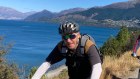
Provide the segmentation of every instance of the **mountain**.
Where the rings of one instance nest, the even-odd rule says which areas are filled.
[[[43,13],[43,11],[30,16],[25,19],[25,20],[29,19],[31,21],[43,21],[56,22],[60,22],[68,20],[73,21],[84,24],[103,24],[104,25],[108,24],[119,25],[119,26],[122,25],[126,24],[130,26],[133,26],[136,22],[136,24],[139,23],[140,25],[140,14],[139,16],[140,10],[140,0],[128,0],[130,1],[122,2],[114,3],[112,4],[100,7],[92,7],[88,9],[76,8],[65,10],[58,13],[47,12]],[[127,21],[131,21],[134,23],[129,22]],[[32,18],[33,17],[35,18]]]
[[[23,20],[34,21],[47,21],[53,18],[57,18],[58,17],[63,16],[70,13],[83,11],[87,9],[81,8],[74,8],[70,9],[64,10],[58,13],[55,13],[45,10],[42,11],[29,16]]]
[[[31,11],[29,12],[23,13],[24,17],[26,18],[26,17],[34,14],[38,12],[35,11]]]
[[[64,10],[58,13],[61,15],[65,15],[65,14],[77,12],[87,10],[83,8],[73,8],[71,9]]]
[[[135,3],[136,5],[137,3],[133,1],[128,1],[126,2],[121,2],[115,3],[108,5],[107,5],[102,8],[110,8],[119,9],[123,9],[134,8],[135,7]]]
[[[66,21],[68,19],[76,21],[82,21],[84,22],[88,20],[88,21],[92,22],[94,20],[104,20],[108,19],[115,20],[129,20],[136,19],[140,20],[140,14],[139,16],[140,10],[140,0],[133,0],[135,1],[131,1],[123,2],[115,3],[101,7],[95,7],[89,8],[89,9],[84,11],[71,13],[64,16],[59,17],[58,20],[61,20],[63,18],[64,21],[64,17]]]
[[[79,13],[78,14],[89,17],[92,17],[92,19],[101,20],[107,19],[118,20],[125,20],[136,19],[140,19],[140,14],[139,16],[140,10],[140,3],[126,2],[122,2],[124,3],[119,3],[113,4],[100,8],[92,8],[86,11]],[[93,16],[94,15],[96,16]]]
[[[28,16],[33,14],[34,12],[23,13],[16,10],[8,7],[4,7],[0,6],[0,19],[23,19]]]
[[[40,20],[41,21],[49,19],[55,17],[55,13],[53,13],[47,10],[43,10],[43,11],[35,13],[36,14],[31,15],[24,19],[30,21],[32,21],[30,20],[36,21]]]

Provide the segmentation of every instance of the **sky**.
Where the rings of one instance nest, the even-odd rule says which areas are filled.
[[[81,8],[89,8],[97,6],[103,6],[118,2],[124,2],[129,0],[0,0],[0,6],[13,8],[14,9],[16,10],[25,13],[23,12],[36,11],[38,12],[41,11],[45,9],[52,12],[60,12],[60,11],[72,8],[80,7]]]

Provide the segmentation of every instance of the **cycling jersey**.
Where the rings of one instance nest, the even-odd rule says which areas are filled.
[[[66,60],[66,66],[68,67],[68,71],[69,79],[90,79],[92,70],[92,66],[98,63],[101,63],[101,61],[97,50],[94,44],[92,44],[89,48],[86,53],[82,54],[81,54],[79,50],[80,50],[80,45],[78,45],[77,49],[75,51],[68,49],[68,51],[64,56],[64,52],[63,54],[60,49],[61,49],[60,47],[62,44],[62,40],[61,42],[56,45],[56,46],[50,54],[46,59],[46,61],[50,63],[51,64],[57,63],[58,62],[65,58]]]

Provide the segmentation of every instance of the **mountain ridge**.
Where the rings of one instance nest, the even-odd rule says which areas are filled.
[[[30,15],[34,14],[36,12],[31,12],[23,13],[14,9],[7,7],[0,6],[0,19],[4,19],[15,20],[20,20],[25,18]]]
[[[87,9],[81,8],[70,8],[72,9],[63,10],[57,13],[54,13],[47,10],[43,10],[40,12],[38,12],[32,15],[27,17],[26,19],[25,17],[25,20],[32,21],[32,20],[37,21],[41,20],[42,21],[47,20],[58,17],[63,16],[70,13],[83,11]],[[44,13],[44,11],[45,11],[45,12]]]
[[[58,21],[63,20],[61,21],[66,20],[70,20],[68,19],[76,21],[83,21],[81,20],[85,21],[86,19],[91,21],[92,20],[103,20],[107,19],[118,20],[125,20],[136,19],[140,19],[140,17],[138,13],[140,12],[138,8],[140,8],[140,0],[136,0],[134,1],[130,1],[122,2],[114,3],[101,7],[92,7],[88,9],[81,9],[81,11],[76,11],[76,10],[72,12],[72,11],[70,10],[72,10],[73,9],[69,9],[70,12],[67,13],[63,11],[67,11],[68,10],[66,10],[65,10],[60,12],[60,14],[58,13],[54,14],[55,17],[50,18],[50,21]],[[42,19],[38,17],[38,21],[46,21]],[[48,20],[49,19],[45,20],[48,21]],[[134,15],[132,14],[135,13]],[[25,20],[27,20],[26,18]],[[62,13],[64,14],[61,14]]]
[[[32,14],[28,15],[25,14],[27,13],[24,13],[16,11],[15,13],[16,15],[20,15],[20,18],[18,19],[22,19],[26,21],[35,21],[52,22],[60,22],[68,20],[73,21],[84,24],[99,24],[103,25],[110,24],[117,26],[115,25],[121,23],[123,24],[121,25],[126,24],[130,25],[128,24],[139,23],[140,25],[140,14],[139,16],[140,10],[140,0],[131,0],[124,2],[120,2],[114,3],[104,6],[96,7],[92,7],[87,9],[78,7],[76,8],[72,8],[65,10],[63,10],[59,12],[52,12],[45,9],[39,12],[36,12]],[[10,18],[10,19],[14,17],[14,14],[10,16],[10,15],[4,18],[1,17],[5,16],[0,14],[0,19],[9,19],[9,16]],[[125,21],[129,21],[129,22],[125,22]],[[131,22],[130,21],[134,23],[128,23]],[[13,19],[17,19],[17,16],[16,18]],[[8,13],[7,11],[6,13]],[[132,24],[131,26],[133,26]]]

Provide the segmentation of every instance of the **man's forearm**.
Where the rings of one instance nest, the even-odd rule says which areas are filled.
[[[101,63],[98,63],[92,66],[92,70],[91,79],[100,79],[101,74],[102,70]]]
[[[41,64],[41,65],[37,70],[31,79],[40,79],[45,72],[47,71],[50,66],[50,63],[49,62],[45,62]]]

